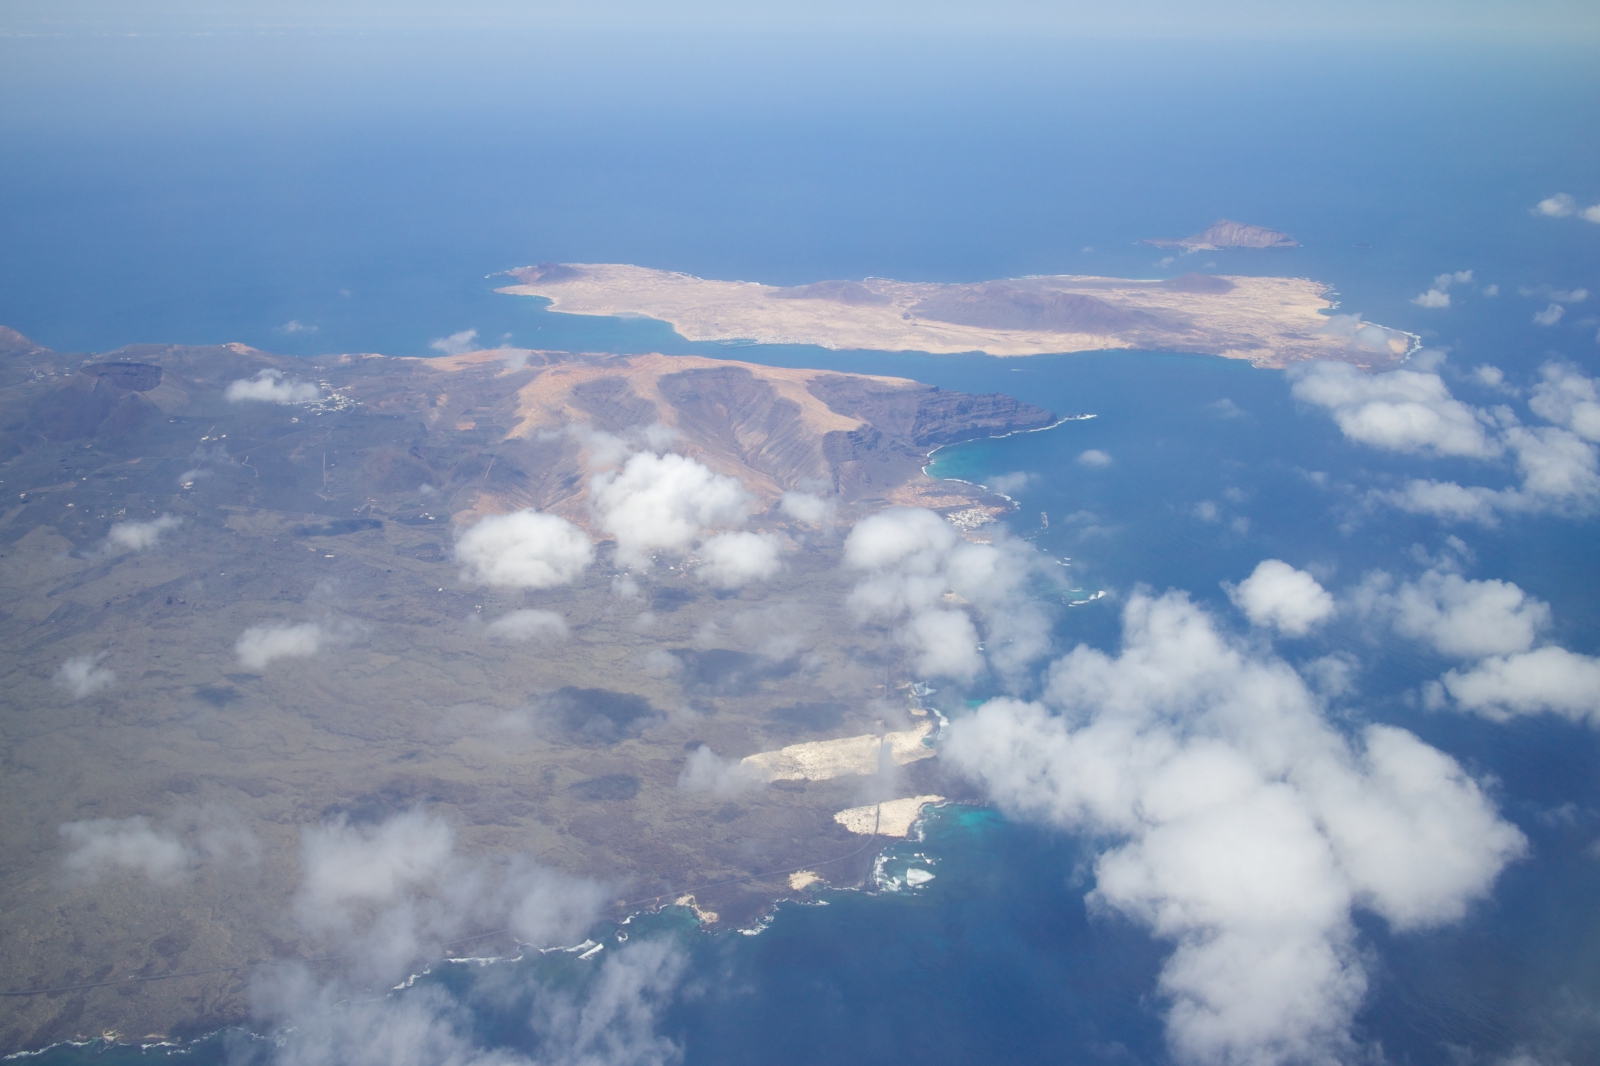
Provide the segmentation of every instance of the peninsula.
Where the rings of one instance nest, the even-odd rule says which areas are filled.
[[[633,265],[546,263],[507,272],[517,282],[497,292],[548,298],[553,311],[591,315],[642,315],[666,321],[688,340],[818,345],[827,348],[1016,356],[1110,349],[1160,350],[1212,354],[1274,369],[1313,359],[1345,361],[1369,369],[1385,369],[1403,360],[1415,343],[1411,335],[1344,315],[1330,317],[1329,287],[1307,279],[1189,274],[1161,281],[1084,276],[1044,276],[966,284],[911,283],[880,279],[825,281],[794,287],[706,279]]]

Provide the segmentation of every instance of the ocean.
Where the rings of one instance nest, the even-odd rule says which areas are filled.
[[[931,472],[983,483],[1009,475],[1010,531],[1063,562],[1073,588],[1108,596],[1061,612],[1057,646],[1117,647],[1120,603],[1134,589],[1184,589],[1221,616],[1232,583],[1265,558],[1284,558],[1340,588],[1462,536],[1479,575],[1509,579],[1552,606],[1554,641],[1592,655],[1600,644],[1600,582],[1593,517],[1520,517],[1488,530],[1364,508],[1360,490],[1417,472],[1418,462],[1350,444],[1324,414],[1297,404],[1282,373],[1185,353],[1100,352],[1009,360],[686,342],[660,323],[551,314],[542,301],[494,295],[495,272],[537,261],[627,262],[715,277],[793,284],[834,277],[961,281],[1046,272],[1164,277],[1187,270],[1308,276],[1334,285],[1343,311],[1412,332],[1449,353],[1447,377],[1459,397],[1494,402],[1467,372],[1489,362],[1524,384],[1551,357],[1600,368],[1592,298],[1549,328],[1532,322],[1554,291],[1600,290],[1600,226],[1529,211],[1555,191],[1600,200],[1600,76],[1582,52],[1338,42],[1219,54],[1219,46],[1053,41],[654,39],[549,34],[526,37],[15,38],[0,40],[0,321],[57,350],[105,351],[136,342],[241,342],[288,354],[358,351],[427,356],[433,341],[470,329],[485,346],[682,353],[900,375],[967,392],[1003,392],[1081,419],[1041,432],[941,449]],[[930,816],[923,840],[891,846],[886,871],[921,863],[936,876],[915,888],[824,894],[825,906],[783,905],[759,935],[695,932],[680,911],[637,919],[629,944],[670,937],[688,954],[686,988],[660,1022],[687,1062],[1167,1062],[1156,977],[1169,947],[1122,917],[1086,909],[1091,843],[955,805]],[[1502,724],[1421,709],[1415,693],[1447,664],[1406,644],[1375,644],[1351,627],[1328,637],[1362,663],[1360,694],[1341,714],[1408,727],[1480,776],[1533,845],[1461,923],[1408,935],[1360,919],[1371,984],[1356,1034],[1397,1063],[1493,1062],[1529,1046],[1561,1047],[1574,1063],[1600,1055],[1599,744],[1594,730],[1544,717]],[[473,990],[479,982],[578,983],[591,979],[565,957],[480,967],[444,965],[400,997],[441,986],[473,1007],[480,1038],[515,1048],[527,1037]],[[1291,251],[1202,253],[1172,262],[1137,239],[1190,234],[1221,216],[1284,230],[1304,245]],[[171,1049],[55,1048],[35,1062],[140,1061]],[[1473,271],[1447,314],[1412,304],[1438,273]],[[239,1057],[242,1037],[222,1034],[185,1051],[197,1062]],[[1436,460],[1428,476],[1494,478],[1465,460]]]

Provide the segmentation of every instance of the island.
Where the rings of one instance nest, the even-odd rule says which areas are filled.
[[[934,508],[978,540],[1012,504],[978,486],[924,475],[928,452],[946,443],[1053,426],[1056,414],[1003,395],[965,395],[902,379],[679,356],[497,350],[421,360],[358,353],[297,360],[246,347],[141,345],[99,355],[59,353],[0,329],[0,557],[4,786],[0,791],[0,953],[0,1042],[8,1051],[110,1034],[150,1044],[248,1021],[250,979],[263,965],[338,955],[292,919],[304,831],[331,823],[371,827],[422,807],[455,826],[461,855],[477,863],[523,856],[614,890],[613,917],[681,901],[702,921],[747,927],[776,902],[868,877],[876,848],[861,834],[904,835],[923,803],[976,794],[930,755],[934,719],[889,628],[862,624],[847,603],[858,576],[840,565],[841,537],[858,518],[896,504]],[[738,587],[704,579],[689,547],[624,566],[592,503],[606,473],[641,455],[725,488],[737,478],[740,534],[782,546],[781,567]],[[508,583],[474,573],[461,538],[485,519],[529,512],[582,529],[593,563],[561,580]],[[884,818],[865,821],[862,795],[886,763],[899,767]],[[691,757],[705,759],[739,787],[680,787]],[[481,956],[517,950],[493,927],[471,943]],[[73,873],[100,860],[112,868],[89,886]]]
[[[877,278],[826,281],[791,287],[702,279],[686,274],[624,264],[543,264],[507,271],[515,282],[496,291],[548,299],[551,311],[589,315],[640,315],[666,321],[687,340],[817,345],[826,348],[1020,356],[1111,349],[1135,349],[1201,353],[1248,361],[1257,367],[1280,368],[1310,359],[1339,360],[1377,371],[1398,364],[1415,348],[1417,337],[1360,320],[1358,316],[1324,314],[1336,308],[1328,286],[1307,279],[1189,274],[1158,281],[1085,276],[1042,276],[967,284],[910,283]]]
[[[1175,239],[1158,238],[1146,240],[1142,243],[1158,247],[1183,249],[1188,252],[1230,249],[1279,249],[1299,247],[1299,243],[1287,234],[1261,227],[1221,219],[1204,230],[1188,237]]]

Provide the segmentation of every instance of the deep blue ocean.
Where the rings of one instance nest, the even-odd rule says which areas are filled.
[[[1086,591],[1181,588],[1225,614],[1222,581],[1239,581],[1264,557],[1320,567],[1335,588],[1458,534],[1475,553],[1473,576],[1509,579],[1553,607],[1552,640],[1586,655],[1600,651],[1600,574],[1594,518],[1520,517],[1488,530],[1353,508],[1306,475],[1378,486],[1403,476],[1493,477],[1467,464],[1393,457],[1348,443],[1325,415],[1296,406],[1283,374],[1185,353],[1089,353],[1016,360],[687,343],[660,323],[549,314],[540,301],[494,295],[492,273],[538,261],[621,262],[778,284],[870,276],[954,282],[1049,272],[1158,277],[1190,270],[1307,276],[1333,284],[1346,311],[1414,333],[1451,352],[1445,378],[1470,403],[1494,402],[1466,373],[1489,362],[1523,384],[1550,357],[1600,372],[1594,297],[1548,328],[1532,323],[1551,289],[1600,291],[1600,225],[1529,212],[1556,191],[1600,202],[1600,69],[1584,51],[1425,47],[1372,41],[1254,45],[917,39],[325,36],[0,39],[0,321],[57,350],[106,351],[134,342],[243,343],[290,354],[359,351],[428,355],[431,340],[472,328],[485,345],[706,354],[906,376],[963,391],[1000,391],[1089,421],[940,451],[934,472],[976,481],[1027,473],[1011,530],[1071,564],[1071,579]],[[700,994],[679,1000],[663,1023],[690,1063],[1167,1062],[1154,981],[1167,948],[1130,923],[1084,912],[1083,844],[976,808],[942,809],[920,843],[938,876],[914,892],[831,893],[826,907],[784,905],[760,936],[694,934],[671,914],[640,923],[684,942]],[[1600,1060],[1600,741],[1592,729],[1544,717],[1503,724],[1421,711],[1408,696],[1449,664],[1411,648],[1331,634],[1363,664],[1358,720],[1402,724],[1493,782],[1500,808],[1534,844],[1463,923],[1403,937],[1363,923],[1372,986],[1357,1033],[1397,1063],[1489,1063],[1533,1045],[1563,1048],[1572,1062]],[[1207,253],[1166,265],[1140,238],[1191,234],[1222,216],[1287,231],[1304,245],[1291,251]],[[1059,641],[1117,647],[1116,595],[1064,614]],[[1446,313],[1411,304],[1436,274],[1467,269],[1476,280]],[[144,1056],[98,1048],[53,1050],[41,1062]],[[486,971],[444,968],[429,979],[468,987]],[[1104,469],[1073,462],[1091,447],[1115,457]],[[553,981],[549,963],[528,961],[526,981]],[[1194,517],[1204,500],[1219,506],[1218,522]],[[221,1038],[195,1058],[224,1058]]]

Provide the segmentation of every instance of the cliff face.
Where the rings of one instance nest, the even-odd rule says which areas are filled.
[[[232,481],[246,505],[333,516],[327,501],[352,494],[363,499],[363,515],[408,522],[538,507],[587,525],[589,479],[621,451],[649,447],[683,452],[722,474],[736,475],[767,506],[791,489],[835,494],[848,511],[916,501],[951,507],[972,504],[982,493],[956,485],[934,486],[922,473],[928,451],[940,445],[1050,425],[1052,413],[1003,395],[970,396],[902,379],[772,367],[694,357],[485,352],[431,360],[344,356],[299,361],[238,346],[132,348],[112,360],[87,360],[50,353],[21,339],[0,361],[26,375],[0,393],[0,457],[46,443],[85,442],[107,453],[188,455],[194,448],[194,424],[224,425],[228,436],[205,443],[206,461],[174,460],[173,477],[198,464],[208,479]],[[305,408],[226,400],[227,385],[265,370],[316,391],[320,399]]]
[[[598,357],[558,363],[534,370],[532,379],[516,389],[516,426],[509,439],[548,447],[553,433],[578,423],[621,437],[654,425],[678,434],[670,447],[691,455],[720,472],[739,476],[751,490],[770,501],[791,488],[830,489],[845,503],[879,501],[920,478],[928,451],[939,445],[1050,425],[1052,413],[1003,395],[969,396],[902,379],[780,368],[691,357],[650,355],[624,358]],[[582,436],[570,440],[562,457],[546,464],[563,472],[556,483],[548,478],[537,503],[579,520],[586,505]]]

